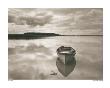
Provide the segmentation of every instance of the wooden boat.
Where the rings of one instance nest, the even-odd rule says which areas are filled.
[[[76,53],[76,51],[71,47],[66,47],[62,46],[57,49],[57,54],[60,61],[65,64],[69,64],[72,60],[73,62],[74,57]]]

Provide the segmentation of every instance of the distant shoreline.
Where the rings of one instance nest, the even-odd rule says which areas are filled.
[[[61,36],[104,36],[102,35],[64,35],[53,33],[40,33],[30,32],[26,32],[28,33],[20,34],[8,34],[8,39],[41,39],[47,37]]]

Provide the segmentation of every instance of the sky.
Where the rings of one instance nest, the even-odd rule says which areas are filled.
[[[8,33],[16,33],[33,32],[47,32],[51,33],[68,34],[83,34],[98,35],[103,34],[103,9],[99,8],[9,8],[8,11]]]

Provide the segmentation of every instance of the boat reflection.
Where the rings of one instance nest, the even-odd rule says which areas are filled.
[[[72,61],[67,64],[64,64],[59,57],[58,57],[56,61],[56,65],[59,71],[63,76],[67,77],[74,69],[76,64],[76,60],[74,56],[73,59],[70,60]]]

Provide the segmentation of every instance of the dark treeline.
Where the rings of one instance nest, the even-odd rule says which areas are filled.
[[[26,32],[28,33],[20,34],[8,34],[8,39],[38,39],[46,37],[59,36],[103,36],[101,35],[63,35],[52,33],[40,33],[30,32]]]
[[[59,34],[51,33],[40,33],[28,32],[29,33],[19,34],[8,34],[8,39],[37,39],[45,37],[56,36],[61,36]]]

